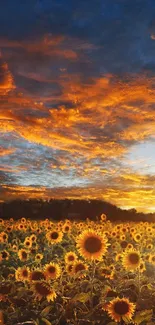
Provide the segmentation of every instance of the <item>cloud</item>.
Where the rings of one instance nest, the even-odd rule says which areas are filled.
[[[15,87],[12,74],[11,73],[9,70],[7,63],[3,62],[2,56],[0,51],[0,95],[5,95],[9,92],[15,88]]]
[[[0,14],[0,45],[2,53],[0,60],[0,94],[1,164],[1,170],[3,174],[3,188],[1,192],[3,198],[20,196],[26,197],[32,194],[47,197],[53,192],[55,196],[103,198],[128,207],[135,205],[138,209],[142,208],[140,201],[141,195],[146,193],[145,202],[148,209],[154,197],[152,169],[149,176],[142,171],[142,164],[139,162],[139,173],[128,160],[127,155],[132,152],[132,146],[155,140],[155,119],[154,108],[155,96],[154,87],[155,83],[154,70],[155,44],[152,36],[155,32],[152,17],[154,2],[141,0],[141,10],[139,10],[139,1],[114,1],[110,0],[102,1],[89,1],[89,5],[81,0],[76,4],[69,0],[65,2],[50,1],[38,2],[33,3],[29,0],[22,6],[19,0],[15,0],[14,5],[8,2],[6,6],[2,6]]]

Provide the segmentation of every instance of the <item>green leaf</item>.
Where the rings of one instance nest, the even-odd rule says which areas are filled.
[[[137,312],[134,318],[134,322],[136,325],[140,325],[141,323],[145,321],[146,322],[150,322],[152,318],[153,312],[152,308],[151,310],[145,310]]]
[[[40,316],[42,317],[46,317],[49,313],[51,309],[51,306],[48,306],[46,307],[41,311]]]
[[[74,302],[78,301],[84,303],[86,303],[89,299],[90,301],[90,293],[85,293],[84,292],[76,294],[72,300]]]

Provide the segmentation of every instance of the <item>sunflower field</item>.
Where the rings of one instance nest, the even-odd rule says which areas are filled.
[[[48,219],[41,221],[35,221],[23,218],[17,221],[0,219],[0,324],[11,325],[86,325],[112,325],[116,324],[155,325],[155,223],[139,222],[113,223],[108,220],[106,215],[102,214],[98,221],[73,221],[67,220],[56,222]]]

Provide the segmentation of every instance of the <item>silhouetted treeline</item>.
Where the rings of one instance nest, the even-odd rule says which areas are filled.
[[[124,210],[117,207],[109,203],[99,200],[68,200],[70,199],[58,200],[52,199],[47,201],[39,199],[31,199],[29,200],[17,200],[1,203],[0,204],[0,217],[6,219],[12,218],[17,219],[23,217],[31,219],[40,219],[51,218],[55,220],[63,220],[67,218],[77,220],[85,220],[87,217],[91,220],[96,220],[102,213],[106,214],[109,220],[114,221],[142,221],[155,222],[155,213],[151,213],[147,214],[137,212],[136,209]]]

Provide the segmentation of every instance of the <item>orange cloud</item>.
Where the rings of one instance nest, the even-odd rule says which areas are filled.
[[[10,71],[9,70],[7,63],[3,62],[1,52],[0,53],[0,95],[5,95],[9,92],[15,88],[13,77]]]
[[[39,188],[3,185],[3,199],[9,192],[9,197],[39,197],[47,198],[51,195],[57,198],[93,198],[104,199],[123,207],[135,207],[139,210],[149,210],[154,201],[155,195],[153,187],[153,179],[145,176],[135,174],[131,168],[125,171],[122,166],[122,158],[129,150],[131,144],[140,142],[155,136],[155,117],[153,105],[155,101],[154,84],[155,79],[144,75],[128,76],[128,80],[121,80],[117,77],[109,74],[98,77],[91,77],[89,81],[83,81],[80,74],[69,74],[66,69],[60,70],[58,78],[36,71],[27,71],[24,66],[17,74],[39,82],[50,84],[55,83],[61,91],[53,91],[43,94],[30,94],[28,90],[14,88],[13,77],[6,63],[0,66],[0,94],[6,95],[0,97],[0,128],[2,133],[15,134],[17,138],[48,148],[49,152],[52,156],[53,151],[60,151],[55,164],[49,161],[50,171],[54,175],[54,170],[61,172],[62,177],[67,174],[70,170],[74,170],[74,177],[81,177],[90,181],[90,185],[85,187],[56,189],[49,190],[44,187]],[[70,48],[65,50],[65,39],[61,36],[52,39],[51,35],[35,42],[2,42],[2,47],[8,50],[12,48],[22,49],[31,56],[35,53],[42,53],[49,56],[59,56],[72,61],[78,59],[78,48],[74,51]],[[16,148],[12,149],[0,150],[0,156],[10,155],[15,152]],[[9,169],[6,165],[3,170],[9,173],[22,171],[19,167]],[[99,178],[105,185],[98,185]],[[39,174],[40,161],[37,166]],[[23,166],[23,170],[27,170],[27,166]],[[45,162],[44,157],[41,162]]]
[[[13,149],[10,149],[0,148],[0,157],[7,155],[9,155],[15,152],[16,150],[12,148]]]

